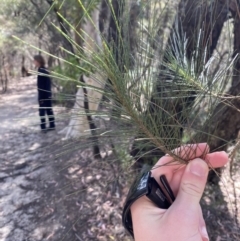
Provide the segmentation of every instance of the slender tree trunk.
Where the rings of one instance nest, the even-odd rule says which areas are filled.
[[[99,17],[99,29],[102,34],[106,40],[108,38],[109,22],[110,15],[110,11],[107,0],[102,0],[101,5]]]
[[[123,0],[112,0],[112,12],[110,15],[108,34],[108,43],[112,48],[114,57],[120,71],[124,73],[134,67],[134,58],[136,54],[135,50],[137,39],[136,31],[138,22],[137,22],[140,11],[140,5],[135,1],[130,2]],[[121,105],[116,97],[115,99],[112,99],[112,111],[111,116],[114,118],[120,118],[121,114]],[[106,92],[113,91],[111,79],[108,80],[106,87]]]
[[[56,17],[58,21],[60,28],[64,35],[65,34],[67,37],[69,34],[66,27],[64,23],[64,19],[59,15],[58,9],[54,6],[53,7],[53,9],[56,15]],[[73,53],[74,55],[74,48],[71,42],[70,43],[66,37],[64,37],[64,46],[66,49],[67,50]],[[50,7],[55,4],[54,0],[46,0],[47,2],[50,6]]]
[[[4,94],[7,90],[8,86],[8,75],[6,69],[5,55],[3,53],[2,55],[2,69],[3,71],[2,78],[3,76],[2,81],[3,92]]]
[[[83,22],[82,20],[84,16],[84,12],[81,6],[79,4],[78,8],[77,13],[75,17],[74,24],[75,29],[74,32],[74,37],[76,45],[77,45],[76,48],[79,53],[81,53],[83,52],[82,49],[84,43],[83,34]]]
[[[133,0],[130,5],[126,0],[112,0],[113,11],[110,17],[109,29],[108,40],[109,44],[113,47],[113,51],[115,58],[115,60],[119,68],[122,72],[126,72],[126,68],[129,69],[133,68],[134,62],[136,40],[137,36],[136,35],[137,22],[140,11],[140,6]],[[128,44],[123,47],[123,42]],[[129,14],[129,17],[125,18],[125,13],[127,17]],[[128,50],[128,56],[125,55]]]

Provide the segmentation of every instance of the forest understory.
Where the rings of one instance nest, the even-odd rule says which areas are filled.
[[[80,145],[84,145],[84,140],[72,141],[64,141],[64,136],[58,133],[68,124],[68,111],[60,106],[54,106],[57,127],[56,131],[45,133],[40,132],[38,122],[38,112],[36,82],[35,76],[12,81],[6,93],[0,96],[1,123],[0,130],[0,241],[42,241],[46,240],[55,241],[87,241],[93,240],[105,241],[112,240],[123,241],[132,240],[124,231],[121,222],[121,212],[131,179],[130,171],[124,171],[119,162],[113,162],[113,154],[102,160],[94,159],[91,148],[83,150]],[[240,191],[240,178],[239,158],[237,155],[231,171],[227,165],[218,187],[208,184],[202,203],[210,237],[214,241],[235,241],[240,240],[240,232],[238,224],[240,220],[240,207],[239,203]],[[67,145],[75,146],[74,150],[67,153],[62,153],[62,148]]]

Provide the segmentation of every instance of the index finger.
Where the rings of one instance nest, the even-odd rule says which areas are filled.
[[[180,156],[178,157],[183,158],[187,161],[190,161],[196,158],[200,158],[207,163],[210,168],[214,168],[224,166],[228,161],[228,155],[224,152],[217,152],[209,153],[209,146],[205,143],[198,144],[194,144],[182,146],[172,151],[174,154]],[[160,159],[151,171],[154,178],[160,185],[160,181],[159,179],[161,175],[165,175],[174,193],[176,193],[183,173],[185,169],[186,165],[182,164],[178,161],[174,160],[174,158],[168,155],[166,155]]]
[[[187,161],[200,157],[204,158],[209,152],[209,146],[205,143],[201,143],[197,144],[192,144],[184,145],[180,147],[173,150],[172,153]],[[183,164],[180,163],[176,161],[174,161],[174,158],[168,155],[166,155],[160,159],[152,169],[152,174],[155,178],[155,174],[158,178],[161,175],[167,175],[170,173],[172,173],[181,167]],[[160,168],[157,167],[162,167]]]

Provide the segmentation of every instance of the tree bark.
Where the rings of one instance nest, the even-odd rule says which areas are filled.
[[[53,8],[53,9],[56,15],[56,17],[58,21],[61,31],[67,36],[69,35],[67,30],[66,27],[65,25],[64,27],[64,19],[59,15],[58,10],[54,5]],[[64,47],[69,51],[74,54],[74,48],[72,44],[68,41],[66,37],[63,38],[65,39],[64,44],[65,46]],[[51,7],[55,4],[54,1],[55,0],[46,0],[47,2],[50,6]]]
[[[238,57],[235,62],[234,67],[232,79],[232,84],[226,96],[231,96],[236,98],[229,100],[227,99],[219,104],[215,109],[213,113],[212,117],[209,121],[205,123],[204,128],[206,134],[197,135],[196,139],[200,141],[207,141],[210,146],[211,151],[222,150],[226,150],[229,142],[234,140],[238,137],[238,132],[240,129],[240,102],[239,98],[240,90],[240,58]],[[230,10],[232,13],[234,20],[234,45],[233,58],[240,54],[240,3],[237,4],[234,0],[236,4],[232,4]]]
[[[77,138],[85,136],[89,136],[92,132],[85,132],[93,129],[92,126],[94,123],[92,117],[89,116],[89,112],[93,112],[97,110],[99,103],[97,100],[99,100],[102,98],[102,94],[92,88],[90,89],[84,87],[80,87],[76,95],[76,99],[75,104],[72,111],[72,116],[69,125],[63,130],[60,132],[66,134],[66,138]],[[83,24],[83,29],[85,33],[84,38],[84,43],[85,53],[91,60],[91,53],[97,52],[102,47],[101,38],[98,27],[99,25],[99,9],[98,7],[92,12],[91,16],[92,22],[88,19],[84,25]],[[105,80],[96,72],[88,77],[84,75],[81,78],[81,82],[91,85],[98,88],[104,88]],[[82,114],[86,111],[86,115]],[[77,113],[83,113],[80,115]]]
[[[113,9],[113,13],[111,13],[109,27],[108,39],[108,43],[113,47],[113,53],[115,57],[116,62],[122,72],[126,72],[126,69],[130,69],[134,66],[135,47],[137,39],[136,32],[138,16],[140,12],[140,7],[138,3],[134,1],[130,3],[124,0],[113,0],[112,3]],[[127,51],[128,55],[126,56]]]

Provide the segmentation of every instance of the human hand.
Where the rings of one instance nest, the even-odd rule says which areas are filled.
[[[205,143],[195,145],[187,145],[173,150],[176,154],[184,159],[189,161],[188,165],[172,163],[173,158],[166,155],[160,159],[151,172],[156,181],[158,181],[161,175],[165,175],[176,198],[170,208],[166,210],[158,208],[145,196],[141,197],[132,204],[131,211],[135,241],[205,241],[209,240],[204,219],[202,215],[202,210],[199,203],[205,187],[209,170],[209,167],[217,168],[225,165],[229,159],[225,152],[219,152],[209,153],[209,146]],[[199,158],[204,156],[204,160]]]

